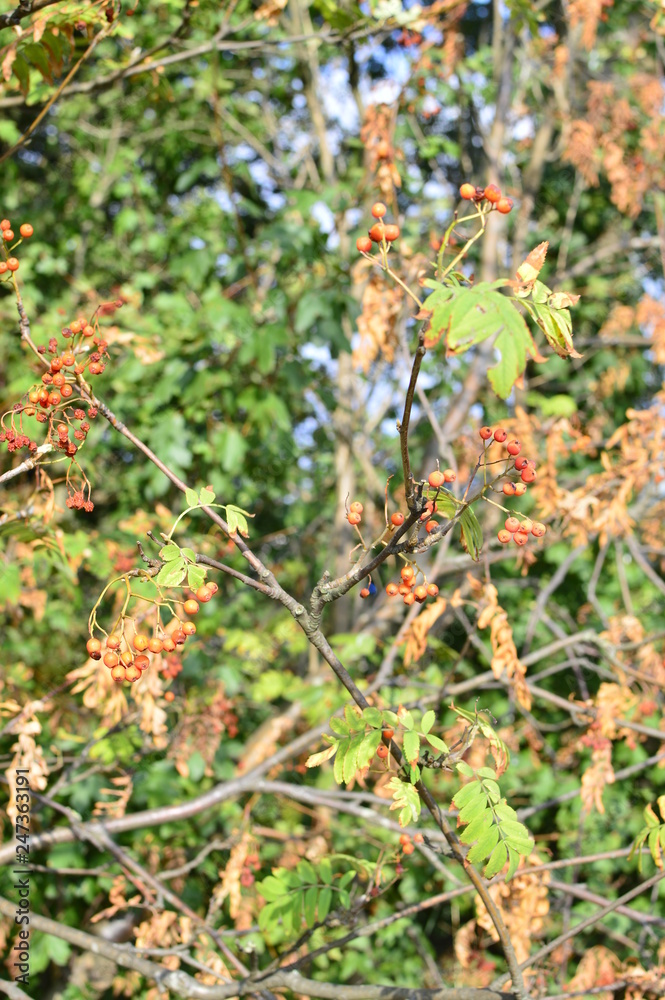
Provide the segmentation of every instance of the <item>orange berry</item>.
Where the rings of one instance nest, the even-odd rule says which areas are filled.
[[[499,541],[503,544],[509,543],[512,537],[511,532],[504,528],[499,531],[497,536]]]
[[[521,443],[517,440],[512,440],[506,445],[506,449],[509,455],[515,456],[519,455],[521,448]]]
[[[149,641],[146,636],[137,634],[133,640],[133,646],[136,651],[141,652],[145,650],[148,646]]]
[[[413,839],[413,843],[416,844],[423,844],[424,842],[424,835],[418,832],[414,835]]]
[[[398,527],[403,524],[405,519],[403,514],[400,512],[396,512],[391,515],[391,522],[393,526]]]
[[[359,237],[356,241],[356,247],[359,252],[363,253],[367,253],[371,252],[372,248],[372,241],[369,236]]]
[[[359,513],[361,514],[363,512],[364,508],[362,503],[358,501],[353,501],[350,505],[349,509],[353,512]]]
[[[13,272],[17,271],[19,267],[19,263],[18,259],[14,257],[10,257],[6,263],[9,270]]]
[[[415,575],[415,570],[413,566],[408,564],[403,566],[400,573],[402,580],[406,583],[410,583],[413,579]]]
[[[495,441],[499,443],[505,442],[507,438],[507,432],[503,427],[498,427],[494,432],[493,436]]]
[[[85,324],[82,331],[84,337],[90,337],[94,336],[95,331],[93,327],[89,324]]]
[[[76,362],[75,355],[71,352],[65,352],[61,358],[63,366],[68,367],[73,366]]]
[[[28,223],[23,223],[25,224],[21,224],[19,231],[22,237],[27,238],[32,237],[34,230],[32,225]]]
[[[387,159],[390,155],[390,143],[384,139],[380,140],[376,147],[376,152],[378,157],[382,159]]]
[[[161,653],[164,647],[162,640],[156,637],[154,637],[149,639],[148,644],[148,648],[152,653],[157,654]]]
[[[173,641],[176,645],[183,645],[187,639],[186,634],[180,628],[172,633],[172,637]]]
[[[520,530],[527,533],[531,533],[533,525],[533,522],[528,517],[522,521],[520,526]]]
[[[3,230],[11,228],[11,223],[8,219],[4,219],[0,221],[0,230]]]
[[[137,665],[133,664],[125,667],[125,679],[133,683],[139,679],[141,675],[141,670]]]
[[[114,650],[119,648],[121,644],[121,638],[114,634],[112,634],[107,637],[106,644],[107,648]]]
[[[536,537],[540,537],[544,536],[547,530],[545,525],[540,522],[534,522],[530,532]]]
[[[173,691],[169,690],[164,693],[164,699],[168,702],[173,702],[175,698]]]
[[[454,482],[456,480],[457,476],[454,470],[448,468],[443,471],[444,479],[445,482],[448,483]]]
[[[405,594],[403,598],[403,603],[408,606],[412,605],[415,601],[414,593],[410,593]]]
[[[101,648],[101,643],[99,639],[92,637],[86,642],[86,647],[89,654],[100,652]]]
[[[4,261],[0,261],[0,274],[4,273],[8,270],[7,263]]]
[[[173,638],[167,635],[162,641],[162,647],[164,651],[168,652],[172,652],[176,648],[176,644]],[[155,651],[153,648],[152,650],[154,653]]]
[[[347,517],[348,522],[352,525],[356,525],[360,523],[362,519],[360,513],[354,511],[350,511]]]
[[[387,242],[393,242],[399,238],[400,234],[400,229],[398,225],[394,224],[389,224],[385,226],[385,238]]]
[[[513,540],[518,546],[522,546],[526,544],[528,540],[528,534],[524,532],[518,530],[513,536]]]
[[[384,739],[392,739],[394,735],[394,730],[392,727],[388,727],[382,730],[382,735]]]
[[[411,584],[406,582],[399,585],[398,589],[398,593],[402,596],[404,596],[411,593]]]
[[[498,203],[502,196],[500,190],[498,186],[493,184],[489,184],[485,189],[484,194],[485,199],[491,203],[494,204]]]
[[[380,243],[384,239],[386,227],[380,222],[378,222],[369,229],[368,234],[370,238],[373,242]]]
[[[527,486],[522,481],[514,485],[514,496],[520,496],[524,495],[527,491]]]
[[[111,672],[111,676],[113,680],[117,682],[121,682],[125,680],[126,672],[126,666],[119,664],[112,668]]]
[[[510,198],[502,197],[496,205],[497,210],[502,214],[509,214],[513,207],[513,202]]]
[[[389,753],[389,749],[384,745],[380,745],[377,749],[376,753],[380,759],[384,759],[388,757]]]
[[[386,592],[388,596],[392,597],[397,595],[399,591],[398,585],[394,583],[389,583],[386,588]]]
[[[185,613],[189,615],[194,615],[198,613],[199,609],[199,603],[193,599],[189,599],[184,602],[183,608]]]
[[[195,622],[187,621],[182,623],[182,631],[187,635],[193,635],[196,631],[196,627]]]
[[[134,658],[133,654],[130,650],[126,650],[121,653],[119,658],[122,665],[127,666],[133,663]]]
[[[217,584],[214,581],[210,581],[205,584],[213,596],[218,592],[219,588]]]
[[[521,478],[523,483],[531,483],[535,481],[537,477],[536,470],[530,466],[526,466],[521,472]]]
[[[49,405],[53,406],[57,406],[61,402],[61,398],[62,398],[60,393],[54,391],[49,394]]]
[[[435,584],[432,583],[427,585],[427,591],[428,595],[433,597],[437,596],[439,592],[439,587]]]
[[[399,842],[402,847],[411,842],[411,836],[405,833],[399,836]]]
[[[429,485],[433,488],[438,488],[442,486],[445,481],[445,475],[441,471],[437,470],[429,474],[428,481]]]
[[[509,516],[505,521],[505,529],[510,532],[514,533],[520,529],[520,523],[518,519],[513,516]]]
[[[61,388],[61,394],[63,398],[69,398],[73,394],[73,390],[72,386],[66,383]]]
[[[413,843],[409,842],[404,845],[402,849],[404,855],[411,855],[415,851],[415,847]]]
[[[427,587],[424,585],[420,585],[415,588],[414,593],[415,600],[419,603],[423,603],[427,597]]]
[[[206,603],[212,599],[213,595],[208,586],[204,584],[196,590],[196,599],[201,603]]]
[[[502,490],[505,496],[511,496],[515,495],[516,491],[516,486],[511,482],[507,482],[503,484]]]
[[[2,235],[5,241],[10,241],[14,239],[14,232],[10,229],[6,229],[2,231]]]
[[[110,651],[104,655],[103,660],[104,663],[107,667],[112,668],[118,665],[119,659],[118,655],[114,652]]]
[[[360,597],[364,599],[368,597],[369,597],[370,593],[369,589],[365,587],[361,589],[360,593]]]
[[[468,182],[461,184],[459,191],[461,197],[466,200],[470,200],[474,198],[476,189],[474,185],[473,185]]]
[[[141,654],[135,657],[134,663],[134,667],[139,669],[139,671],[143,671],[148,668],[150,664],[150,660],[148,656],[144,654]]]
[[[491,427],[487,426],[482,426],[479,432],[481,439],[485,441],[490,439],[493,433]]]
[[[385,216],[387,212],[387,208],[385,204],[381,202],[377,202],[372,205],[371,212],[372,216],[377,219],[381,219]]]
[[[434,530],[439,526],[439,522],[433,520],[429,520],[426,524],[426,529],[427,533],[431,533]]]

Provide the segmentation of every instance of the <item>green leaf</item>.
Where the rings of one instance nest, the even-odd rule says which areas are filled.
[[[476,773],[477,777],[491,780],[496,781],[497,776],[495,770],[491,768],[487,767],[480,767]]]
[[[499,830],[495,825],[484,832],[467,854],[467,859],[470,863],[475,864],[483,860],[490,855],[497,844],[499,840]]]
[[[512,848],[510,844],[507,845],[509,863],[509,867],[506,876],[506,881],[509,881],[514,875],[519,865],[520,857],[519,853]]]
[[[253,516],[246,511],[229,503],[226,507],[226,517],[229,533],[231,535],[238,533],[245,538],[249,537],[247,518]]]
[[[357,732],[365,729],[365,723],[361,713],[359,711],[354,705],[347,704],[344,708],[344,716],[351,732]]]
[[[318,902],[319,891],[316,886],[311,886],[304,892],[304,915],[306,926],[311,929],[316,922],[317,900]]]
[[[216,495],[214,491],[211,490],[204,486],[200,491],[199,496],[200,503],[205,506],[213,503]]]
[[[343,779],[344,783],[348,783],[353,777],[358,769],[358,761],[360,748],[364,738],[364,734],[360,733],[349,739],[348,743],[348,747],[344,756],[343,767]]]
[[[486,800],[480,781],[471,781],[457,791],[452,800],[453,805],[459,810],[465,806],[471,800],[478,798],[484,803]]]
[[[332,884],[333,876],[331,863],[329,858],[323,857],[320,861],[318,867],[319,876],[322,882],[327,885]]]
[[[157,575],[154,579],[159,586],[166,587],[175,587],[180,585],[184,579],[186,574],[187,568],[184,560],[179,559],[176,561],[168,562],[162,567]]]
[[[196,554],[193,549],[188,547],[184,547],[180,550],[182,555],[182,556],[194,563],[196,562]]]
[[[331,718],[329,723],[331,730],[339,735],[347,736],[350,730],[347,721],[337,716]]]
[[[320,923],[324,922],[329,913],[332,900],[332,889],[328,887],[325,887],[320,890],[318,901],[317,916]]]
[[[435,749],[440,751],[444,753],[448,753],[449,749],[447,745],[443,740],[436,736],[430,733],[428,733],[426,737],[427,742]]]
[[[256,883],[256,888],[260,895],[268,902],[274,901],[284,896],[287,890],[283,882],[278,878],[272,875],[261,881]]]
[[[417,732],[411,730],[407,730],[404,735],[403,744],[403,751],[406,759],[411,765],[418,762],[420,750],[420,738]]]
[[[343,784],[344,764],[345,756],[350,742],[350,738],[342,740],[339,742],[337,752],[334,760],[333,771],[334,778],[337,784]]]
[[[484,870],[484,876],[489,879],[502,870],[507,860],[508,854],[508,849],[504,841],[499,841],[491,853],[487,864]]]
[[[458,772],[464,776],[469,777],[475,777],[475,773],[472,767],[464,761],[459,761],[456,766]],[[461,714],[457,708],[455,710],[460,714]]]
[[[340,889],[346,889],[351,883],[354,879],[356,875],[355,871],[351,870],[343,874],[339,881],[338,885]]]
[[[479,815],[487,809],[486,799],[483,795],[479,795],[470,800],[464,807],[459,810],[459,819],[461,823],[468,824]]]
[[[474,561],[478,561],[480,557],[483,543],[483,536],[481,527],[475,514],[471,507],[467,507],[460,515],[459,519],[462,535],[462,545]]]
[[[427,735],[434,724],[436,717],[434,710],[428,710],[423,716],[421,723],[421,732],[426,735]]]
[[[163,561],[168,562],[172,561],[181,557],[181,552],[179,547],[173,543],[169,543],[162,548],[159,552],[159,556]]]
[[[378,747],[382,740],[382,735],[381,730],[374,730],[363,738],[358,755],[358,768],[361,769],[367,766],[374,756]]]
[[[378,709],[371,707],[363,709],[362,716],[366,724],[376,728],[382,727],[382,713]]]
[[[314,868],[309,861],[305,859],[301,859],[296,866],[296,871],[302,885],[303,884],[311,885],[317,882],[317,876]]]
[[[412,730],[414,727],[414,721],[412,713],[407,710],[399,714],[399,720],[404,729],[408,730]]]
[[[201,587],[205,583],[206,572],[204,568],[200,566],[189,564],[187,567],[187,576],[188,586],[190,590],[195,591]]]
[[[188,507],[197,507],[199,504],[199,500],[198,495],[194,489],[188,488],[185,490],[185,494],[186,502]]]
[[[486,809],[477,815],[466,828],[461,832],[459,836],[462,843],[471,844],[480,837],[482,837],[493,824],[493,816],[490,809]]]

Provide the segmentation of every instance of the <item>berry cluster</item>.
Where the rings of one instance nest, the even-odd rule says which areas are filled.
[[[502,493],[507,496],[520,496],[527,492],[527,486],[536,480],[537,476],[535,461],[521,456],[521,443],[516,438],[507,442],[507,431],[501,427],[494,429],[488,426],[482,426],[478,432],[487,449],[492,441],[505,445],[510,461],[514,459],[514,469],[520,473],[520,482],[515,483],[510,480],[502,484]],[[526,517],[521,520],[511,514],[505,521],[504,528],[498,532],[498,539],[503,544],[508,544],[512,539],[519,547],[527,544],[529,533],[538,538],[545,536],[546,528],[541,522],[534,522]]]
[[[390,244],[400,237],[400,227],[396,224],[385,223],[383,219],[387,212],[386,204],[378,202],[371,207],[371,214],[377,220],[369,229],[367,237],[357,238],[356,245],[358,251],[365,254],[371,252],[373,243],[380,244],[384,250],[388,249]]]
[[[362,513],[364,508],[362,503],[358,501],[353,501],[350,505],[347,514],[347,520],[352,526],[356,526],[360,524],[362,519]]]
[[[491,184],[484,188],[477,187],[467,181],[461,185],[459,192],[462,199],[474,201],[477,205],[484,201],[488,202],[491,210],[495,209],[502,214],[507,214],[513,209],[513,202],[510,198],[503,196],[501,191],[498,186]]]
[[[423,573],[423,583],[417,584],[417,578],[419,574],[413,564],[407,563],[400,571],[401,580],[399,584],[392,582],[387,585],[386,592],[389,597],[402,596],[404,604],[409,606],[415,603],[423,603],[428,597],[436,597],[439,592],[438,586],[432,583],[428,584]]]
[[[403,855],[410,855],[414,852],[416,843],[419,845],[424,843],[424,836],[420,833],[415,833],[412,840],[409,834],[403,833],[405,834],[400,835],[399,842]]]
[[[247,855],[240,876],[240,884],[244,887],[251,887],[255,880],[255,877],[253,873],[259,870],[261,866],[258,854],[254,853]]]
[[[14,242],[15,236],[10,220],[3,218],[0,222],[0,236],[2,252],[4,259],[0,260],[0,275],[6,274],[9,279],[19,268],[19,260],[15,256],[11,255],[13,250],[22,242],[22,239],[31,237],[34,231],[33,226],[28,223],[21,224],[19,228],[20,238]]]
[[[104,653],[101,640],[93,636],[87,641],[86,648],[91,658],[95,660],[103,659],[104,664],[111,670],[112,679],[117,682],[128,681],[132,683],[136,682],[150,665],[149,653],[156,655],[164,653],[171,654],[179,647],[185,644],[187,637],[196,633],[196,625],[191,621],[181,621],[176,618],[176,627],[169,634],[159,626],[152,637],[136,632],[130,640],[121,627],[120,634],[112,633],[106,637]],[[185,613],[191,616],[197,614],[201,603],[208,603],[219,589],[215,582],[207,582],[196,591],[196,598],[187,598],[182,605]],[[161,670],[165,677],[174,678],[182,667],[178,660],[167,655],[166,661]],[[172,694],[166,700],[173,701]]]

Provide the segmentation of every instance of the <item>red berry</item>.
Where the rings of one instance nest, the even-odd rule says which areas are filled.
[[[14,239],[14,233],[11,229],[7,229],[2,231],[2,235],[5,241],[10,241]]]
[[[515,485],[511,482],[507,482],[503,484],[502,490],[505,496],[511,496],[515,495],[516,489]]]
[[[173,632],[171,637],[173,642],[177,645],[183,645],[187,639],[186,635],[182,629],[178,629]],[[164,648],[167,649],[166,640],[164,642]]]
[[[405,519],[403,514],[400,512],[396,512],[391,515],[391,522],[393,526],[398,527],[403,524]]]
[[[412,854],[415,850],[414,844],[409,842],[402,847],[403,854],[408,855]]]
[[[198,613],[199,609],[199,603],[193,599],[189,599],[184,602],[183,608],[186,614],[190,615],[194,615]]]
[[[138,668],[141,672],[148,668],[150,661],[149,657],[145,654],[141,654],[135,657],[134,664],[134,668]],[[126,679],[130,679],[129,677]]]
[[[372,246],[372,241],[369,236],[359,237],[356,241],[356,247],[358,251],[363,253],[367,253],[371,252]]]
[[[393,583],[389,583],[386,588],[386,593],[391,597],[396,596],[399,592],[399,588],[397,584]]]
[[[479,434],[482,440],[489,440],[492,436],[492,429],[488,426],[484,426],[480,428]]]
[[[393,242],[399,238],[400,234],[400,229],[398,225],[394,224],[389,224],[385,226],[385,238],[387,242]]]
[[[11,223],[8,219],[4,219],[0,221],[0,230],[3,230],[11,228]]]
[[[514,466],[517,471],[520,471],[527,467],[529,460],[522,456],[520,456],[515,460]]]
[[[378,243],[382,242],[385,236],[385,230],[386,228],[383,223],[377,221],[369,230],[369,236],[372,241]]]
[[[493,436],[495,441],[499,443],[505,442],[507,438],[507,432],[503,427],[498,427],[494,432]]]
[[[489,184],[485,189],[484,194],[485,199],[491,203],[494,204],[498,203],[501,198],[501,192],[498,186],[493,184]]]
[[[388,727],[382,730],[382,734],[383,738],[389,740],[393,738],[394,734],[394,730],[392,727]]]
[[[502,197],[496,205],[497,210],[502,214],[509,214],[513,207],[513,202],[510,198]]]
[[[196,592],[196,596],[197,600],[201,603],[205,603],[209,602],[213,598],[213,594],[207,584],[203,584]]]
[[[455,471],[449,468],[448,468],[443,471],[444,480],[447,484],[455,481],[457,477]]]
[[[400,835],[399,840],[400,846],[404,846],[410,843],[411,839],[410,835],[409,835],[405,833],[405,834]]]
[[[520,526],[520,522],[517,518],[513,516],[509,516],[505,521],[505,529],[510,532],[513,533],[519,530]]]
[[[521,473],[521,478],[523,483],[531,483],[535,481],[537,477],[536,470],[530,466],[526,466]]]
[[[164,693],[164,698],[167,702],[171,702],[174,701],[175,697],[174,692],[170,690],[169,690]]]
[[[360,597],[364,599],[365,598],[369,597],[370,593],[369,589],[365,587],[365,588],[361,589],[360,593]]]
[[[522,546],[526,544],[528,540],[528,536],[526,532],[517,531],[513,536],[514,541],[518,546]]]
[[[439,523],[434,520],[429,520],[426,524],[426,529],[427,533],[430,533],[438,527]]]
[[[73,393],[73,389],[71,385],[65,383],[61,388],[61,394],[63,398],[69,398]]]
[[[466,200],[470,200],[474,198],[476,189],[475,190],[475,186],[468,182],[462,184],[459,190],[460,196]]]
[[[387,212],[387,208],[385,204],[381,202],[376,202],[371,209],[371,213],[374,218],[379,219],[383,218]]]
[[[19,231],[22,237],[27,238],[32,237],[34,230],[32,225],[28,223],[23,223],[25,224],[21,224]]]
[[[499,531],[497,536],[499,541],[503,544],[509,543],[512,537],[511,532],[504,528]]]
[[[429,475],[428,480],[429,485],[433,488],[438,488],[442,486],[445,481],[445,474],[438,470],[433,472]]]
[[[61,401],[61,396],[59,392],[53,392],[49,394],[49,405],[53,406],[57,406]]]
[[[515,456],[519,455],[521,448],[521,443],[517,440],[512,440],[506,445],[506,449],[509,455]]]
[[[6,262],[8,270],[13,272],[17,271],[19,267],[19,263],[18,259],[14,257],[10,257]]]
[[[356,525],[360,523],[362,519],[361,514],[353,511],[350,511],[347,517],[348,522],[352,525]]]
[[[388,757],[389,753],[389,749],[384,745],[380,745],[377,749],[376,753],[380,759],[384,759]]]
[[[535,537],[541,537],[545,535],[547,529],[545,525],[540,522],[534,522],[532,527],[531,532]]]
[[[439,592],[439,588],[436,584],[430,583],[427,587],[427,592],[429,596],[433,597],[437,596]]]

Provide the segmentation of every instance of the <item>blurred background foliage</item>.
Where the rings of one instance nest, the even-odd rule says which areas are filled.
[[[121,420],[180,477],[252,512],[250,544],[294,596],[305,602],[322,571],[344,572],[355,540],[343,514],[345,498],[362,500],[369,534],[380,531],[387,478],[392,510],[404,500],[397,430],[415,336],[413,309],[396,286],[358,259],[354,241],[367,230],[370,205],[380,196],[402,228],[393,266],[412,287],[431,273],[438,241],[459,204],[460,182],[497,183],[517,204],[510,217],[496,217],[463,266],[485,280],[512,275],[530,248],[550,241],[543,277],[549,286],[582,294],[573,325],[581,359],[529,364],[524,383],[504,405],[486,386],[491,349],[448,360],[434,350],[425,359],[411,436],[414,470],[425,476],[438,458],[464,478],[476,460],[479,424],[502,422],[550,465],[549,495],[588,501],[586,515],[531,495],[519,509],[548,520],[549,535],[527,560],[498,549],[496,511],[481,511],[489,560],[475,575],[490,573],[518,644],[536,649],[583,628],[638,643],[662,627],[663,574],[662,495],[654,468],[620,499],[632,527],[606,531],[595,521],[594,476],[601,476],[608,438],[636,412],[662,407],[665,324],[664,18],[659,2],[434,2],[326,0],[166,0],[160,4],[55,3],[1,34],[0,215],[35,226],[35,235],[19,247],[21,290],[37,344],[108,299],[123,298],[122,310],[103,320],[113,358],[95,389]],[[53,510],[31,474],[3,483],[0,547],[1,699],[23,705],[52,691],[36,740],[57,799],[88,819],[112,776],[132,775],[128,812],[185,800],[271,753],[278,742],[325,721],[345,699],[286,612],[223,576],[217,598],[203,608],[173,687],[163,744],[141,729],[132,698],[120,722],[71,691],[66,674],[84,663],[88,613],[108,578],[138,564],[136,543],[149,529],[167,531],[183,500],[166,478],[98,417],[81,456],[96,506],[90,515],[65,508],[65,484],[56,481]],[[158,870],[190,857],[208,839],[255,827],[264,874],[323,835],[329,850],[375,857],[396,836],[341,814],[329,818],[266,795],[247,803],[233,801],[178,825],[124,835],[124,845]],[[420,984],[434,960],[445,979],[484,985],[482,968],[461,969],[451,941],[474,912],[467,896],[455,910],[437,909],[314,962],[314,975],[327,980]],[[513,806],[532,806],[576,787],[591,757],[569,712],[543,700],[526,713],[497,685],[479,696],[510,739],[514,757],[502,785]],[[642,809],[665,784],[662,764],[604,788],[605,813],[582,814],[579,797],[537,813],[528,821],[544,857],[624,848],[640,828]],[[439,719],[451,727],[446,686],[486,670],[492,653],[472,605],[446,612],[431,630],[427,653],[407,669],[398,662],[381,696],[392,706],[440,692]],[[371,680],[390,650],[407,610],[384,597],[393,569],[382,568],[377,597],[363,602],[352,592],[325,613],[324,628],[355,678]],[[34,909],[76,926],[106,906],[113,866],[106,877],[34,876]],[[13,289],[0,283],[0,393],[3,413],[31,386],[39,373],[21,345]],[[375,917],[453,884],[421,858],[373,908]],[[569,667],[540,682],[553,696],[593,700],[602,681],[622,677],[583,668],[574,655]],[[663,650],[657,641],[639,688],[638,722],[652,732],[660,726],[663,678],[652,674]],[[444,596],[462,586],[472,565],[455,540],[429,567]],[[194,547],[244,570],[245,564],[197,514],[180,532]],[[60,941],[60,953],[35,950],[34,971],[45,993],[66,981],[70,950]],[[224,851],[183,882],[182,899],[204,913]],[[634,733],[614,743],[614,769],[638,763],[658,751],[655,737]],[[616,914],[580,945],[607,943],[629,958],[630,920]],[[93,868],[101,859],[88,844],[66,844],[49,851],[47,866]],[[619,860],[584,873],[587,889],[606,894],[609,879],[632,884],[636,865]],[[69,70],[104,33],[26,142],[13,149]],[[594,909],[588,901],[557,902],[549,915],[552,931]],[[329,769],[304,775],[304,755],[284,767],[294,781],[331,785]],[[436,773],[437,796],[449,803],[456,782]],[[61,822],[53,811],[36,805],[39,829]],[[536,599],[554,579],[536,626],[529,624]],[[644,933],[636,952],[645,963],[657,953]],[[14,760],[14,734],[1,743],[4,768]],[[18,461],[2,452],[0,472]],[[562,976],[575,954],[558,957]],[[137,979],[132,996],[152,995]]]

